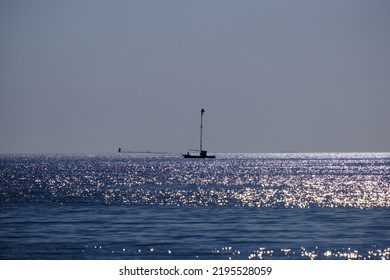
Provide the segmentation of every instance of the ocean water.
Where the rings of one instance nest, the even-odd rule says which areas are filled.
[[[390,153],[332,154],[286,154],[218,154],[216,159],[184,159],[175,154],[70,154],[48,155],[0,155],[0,259],[279,259],[390,259]]]

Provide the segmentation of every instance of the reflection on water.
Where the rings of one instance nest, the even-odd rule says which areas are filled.
[[[6,203],[25,201],[29,202],[72,203],[103,203],[111,205],[137,205],[222,206],[289,207],[309,208],[314,206],[321,207],[350,207],[366,209],[376,207],[390,207],[390,154],[288,154],[244,155],[222,155],[216,160],[186,160],[171,156],[134,155],[106,156],[87,156],[83,155],[63,156],[3,156],[1,161],[3,167],[1,171],[1,202]]]
[[[338,259],[390,259],[390,186],[390,154],[224,154],[213,160],[186,160],[174,155],[0,155],[0,258],[55,259]]]

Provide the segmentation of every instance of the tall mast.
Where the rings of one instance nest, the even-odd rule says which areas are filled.
[[[201,112],[201,118],[200,133],[200,153],[202,153],[202,137],[203,121],[203,115],[205,111],[202,107]]]

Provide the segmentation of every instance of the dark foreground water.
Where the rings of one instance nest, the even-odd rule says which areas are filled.
[[[197,160],[186,160],[177,155],[145,155],[127,154],[105,155],[0,155],[0,259],[287,259],[390,259],[390,154],[220,154],[217,159]]]

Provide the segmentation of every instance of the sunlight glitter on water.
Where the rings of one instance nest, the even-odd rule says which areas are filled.
[[[347,248],[340,250],[331,249],[325,250],[317,247],[312,249],[308,249],[303,247],[295,249],[287,248],[282,248],[278,250],[271,248],[262,247],[252,250],[244,250],[228,246],[217,248],[205,253],[214,257],[218,256],[218,259],[242,259],[255,260],[284,259],[301,259],[314,260],[318,259],[323,260],[329,259],[336,260],[390,260],[390,248],[367,250],[369,251],[360,251]],[[103,254],[107,251],[121,258],[128,256],[146,254],[150,258],[158,258],[162,256],[173,259],[177,258],[177,253],[174,249],[158,248],[145,248],[141,249],[123,248],[102,248],[102,246],[87,246],[79,251],[83,254]],[[205,258],[200,251],[200,256],[197,258]]]
[[[315,206],[320,207],[350,207],[366,209],[376,207],[390,207],[390,154],[331,154],[244,154],[236,155],[226,154],[222,159],[211,161],[184,161],[169,157],[101,157],[88,161],[81,156],[70,156],[57,162],[55,158],[42,156],[37,160],[25,160],[4,168],[1,172],[2,188],[13,194],[7,201],[19,201],[30,200],[64,203],[76,200],[85,202],[100,201],[110,205],[135,205],[222,206],[277,207],[291,207],[306,208]]]
[[[214,160],[186,160],[177,155],[0,155],[0,218],[3,224],[0,228],[3,244],[7,245],[0,250],[0,258],[58,258],[59,252],[64,258],[119,259],[123,258],[134,259],[307,259],[390,259],[388,222],[390,203],[390,154],[373,154],[221,154]]]

